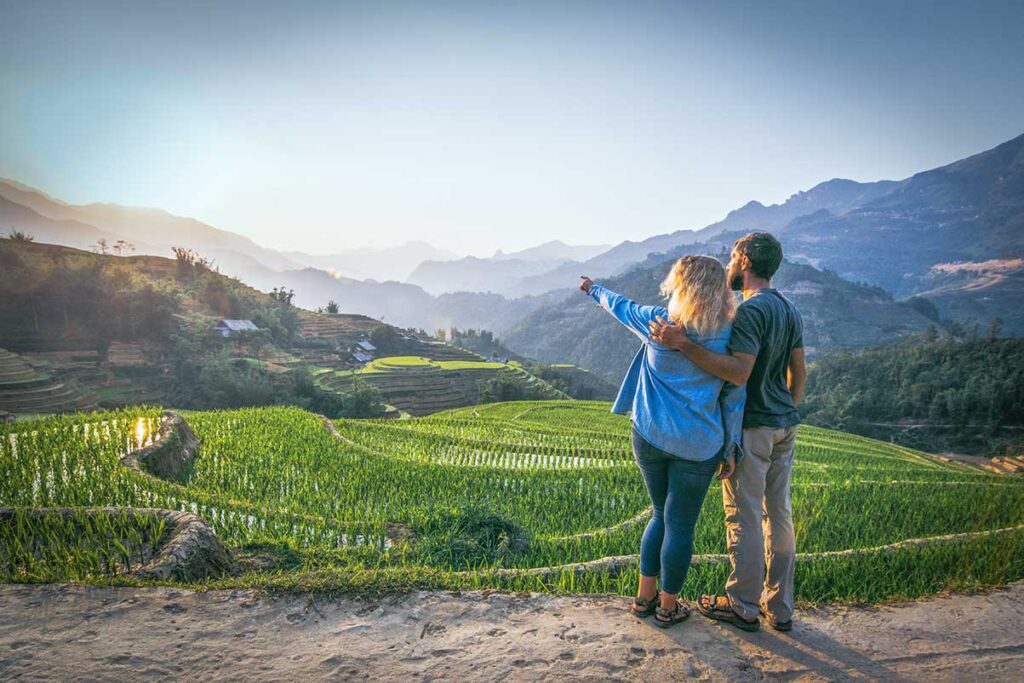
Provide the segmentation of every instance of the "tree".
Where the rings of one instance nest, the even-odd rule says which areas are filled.
[[[326,312],[330,314],[339,314],[339,307],[338,303],[333,300],[329,300],[326,307]]]
[[[991,320],[988,330],[988,337],[990,340],[994,340],[999,337],[1003,326],[1003,319],[997,316]]]
[[[481,403],[525,400],[527,397],[523,384],[509,377],[498,375],[490,379],[479,383]]]
[[[400,340],[398,334],[393,327],[386,325],[380,325],[371,329],[369,335],[371,343],[376,347],[381,354],[388,354],[398,352],[400,345]]]
[[[338,417],[355,418],[366,418],[379,417],[384,414],[384,407],[379,390],[371,384],[363,380],[357,378],[349,391],[342,395],[343,406]]]
[[[256,330],[240,330],[232,334],[232,342],[236,346],[248,349],[250,354],[258,358],[267,348],[273,348],[271,337],[269,331],[264,329],[258,329]]]
[[[188,248],[174,246],[172,250],[175,256],[179,276],[183,279],[193,279],[204,271],[208,271],[212,270],[212,262],[202,257],[194,251]]]
[[[275,300],[287,306],[291,306],[295,294],[293,289],[286,290],[283,285],[279,288],[275,286],[270,294],[270,296]]]
[[[92,251],[100,254],[105,255],[109,253],[109,247],[106,238],[99,238],[92,246]]]
[[[113,249],[118,256],[122,256],[127,252],[135,250],[135,245],[132,243],[122,239],[120,239],[113,244]]]
[[[26,242],[30,242],[34,241],[34,236],[22,231],[16,229],[12,227],[7,238],[13,241]]]

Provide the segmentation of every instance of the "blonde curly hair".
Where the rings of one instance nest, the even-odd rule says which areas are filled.
[[[720,329],[731,320],[735,312],[736,304],[733,294],[728,287],[726,269],[718,260],[709,256],[697,255],[687,255],[676,261],[661,285],[661,293],[669,299],[668,306],[669,317],[673,322],[701,335],[708,335]]]

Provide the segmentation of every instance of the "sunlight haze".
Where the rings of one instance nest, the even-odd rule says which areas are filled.
[[[828,178],[897,179],[987,148],[1018,134],[1024,115],[1023,48],[1018,34],[1024,15],[1020,3],[947,3],[710,3],[225,3],[3,2],[0,30],[0,174],[76,203],[100,201],[161,208],[245,235],[268,247],[320,253],[420,239],[462,254],[491,255],[558,239],[574,244],[612,244],[685,228],[701,228],[753,198],[770,205]]]

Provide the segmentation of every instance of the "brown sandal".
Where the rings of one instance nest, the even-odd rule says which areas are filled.
[[[727,596],[711,595],[702,595],[698,604],[698,610],[707,618],[731,624],[745,631],[754,632],[759,630],[760,624],[758,620],[748,621],[739,616],[733,609]]]
[[[690,610],[688,606],[678,600],[674,609],[664,609],[659,606],[654,609],[655,615],[654,623],[660,628],[668,628],[684,621],[690,616]]]

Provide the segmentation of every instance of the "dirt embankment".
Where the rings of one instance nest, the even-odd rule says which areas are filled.
[[[199,444],[198,439],[183,417],[175,411],[165,410],[161,418],[159,431],[151,445],[126,455],[121,460],[122,464],[138,471],[148,473],[160,478],[181,483],[186,479],[194,461]]]
[[[200,593],[163,588],[129,589],[0,585],[0,679],[23,677],[33,680],[158,680],[171,679],[284,680],[360,679],[389,680],[675,680],[683,677],[707,680],[836,680],[1019,681],[1024,667],[1024,582],[986,594],[943,597],[903,605],[867,608],[834,607],[799,612],[792,633],[742,633],[693,615],[690,622],[665,631],[629,616],[627,598],[467,593],[419,593],[379,602],[299,596],[272,599],[241,590]]]

